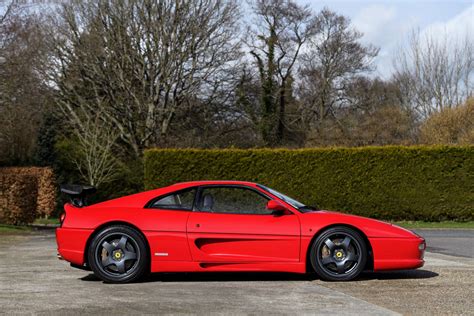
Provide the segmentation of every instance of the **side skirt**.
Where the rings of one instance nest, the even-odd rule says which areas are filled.
[[[259,263],[247,263],[237,262],[233,263],[215,262],[203,262],[169,261],[153,261],[151,265],[151,272],[230,272],[240,272],[244,271],[251,272],[251,271],[258,272],[282,272],[299,273],[303,274],[306,273],[306,268],[305,264],[300,262],[294,263],[265,262]]]

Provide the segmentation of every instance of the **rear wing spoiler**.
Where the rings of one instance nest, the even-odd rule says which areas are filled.
[[[96,188],[92,186],[87,186],[71,184],[65,184],[60,186],[60,191],[65,194],[69,196],[72,205],[76,207],[82,207],[87,205],[86,197],[95,193],[96,192]]]

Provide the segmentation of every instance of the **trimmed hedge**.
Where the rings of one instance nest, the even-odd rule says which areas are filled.
[[[0,173],[0,223],[19,225],[17,224],[25,224],[33,222],[36,217],[36,208],[37,186],[38,179],[32,175],[18,174],[11,174],[5,175]]]
[[[397,220],[422,220],[429,221],[452,220],[466,221],[474,219],[474,146],[387,146],[381,147],[297,149],[262,149],[244,150],[236,149],[214,150],[180,149],[150,149],[145,152],[145,188],[150,189],[164,186],[183,181],[200,180],[244,180],[257,182],[276,189],[309,205],[316,205],[324,209],[338,210],[346,212],[375,218]]]
[[[0,169],[0,223],[13,224],[23,224],[33,222],[35,218],[40,217],[50,216],[55,209],[56,205],[56,187],[54,174],[52,169],[48,167],[6,167]]]

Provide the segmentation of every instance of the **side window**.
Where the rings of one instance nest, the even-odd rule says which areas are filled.
[[[189,189],[187,190],[181,191],[170,194],[160,198],[152,203],[149,207],[152,208],[168,209],[187,210],[192,210],[196,189]]]
[[[237,214],[258,214],[262,215],[271,214],[271,211],[266,209],[268,199],[265,197],[252,190],[238,187],[203,187],[199,209],[205,212]]]

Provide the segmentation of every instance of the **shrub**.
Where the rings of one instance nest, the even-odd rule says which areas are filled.
[[[427,144],[462,144],[466,145],[470,144],[474,144],[474,98],[470,98],[465,104],[454,108],[447,108],[430,116],[424,123],[421,128],[420,134],[421,142]]]
[[[176,182],[196,180],[216,180],[221,179],[254,181],[276,189],[310,205],[316,204],[322,208],[342,211],[377,218],[399,220],[474,220],[474,146],[457,147],[437,146],[433,147],[423,146],[406,147],[402,146],[377,147],[301,149],[294,150],[284,149],[227,150],[165,149],[152,149],[145,151],[145,187],[149,189],[168,185]]]
[[[55,211],[56,197],[56,186],[54,178],[54,174],[51,168],[27,167],[13,167],[9,168],[0,168],[0,222],[11,224],[30,223],[37,217],[43,216],[49,216]]]
[[[36,168],[38,173],[38,190],[36,211],[38,216],[46,217],[51,216],[55,210],[56,204],[56,200],[57,186],[55,181],[55,177],[52,169],[44,167],[45,168]]]
[[[8,224],[21,224],[33,222],[36,216],[37,177],[21,174],[0,174],[0,222]]]

